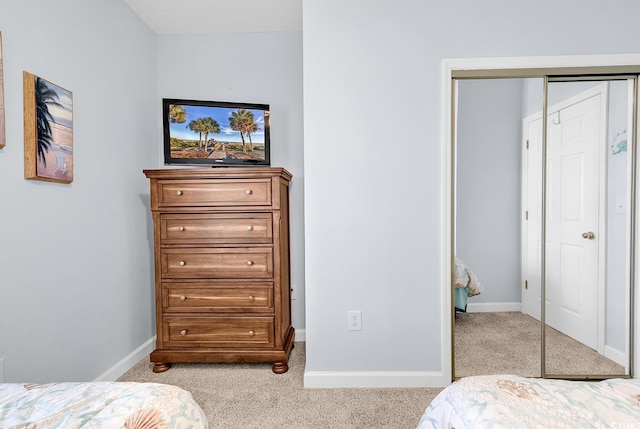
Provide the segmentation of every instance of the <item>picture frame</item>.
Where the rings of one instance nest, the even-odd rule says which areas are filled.
[[[24,147],[25,179],[31,179],[69,184],[73,181],[73,97],[70,91],[26,71],[23,74],[24,106]]]
[[[4,89],[3,57],[2,46],[2,34],[0,31],[0,150],[6,146],[6,128],[5,124]]]

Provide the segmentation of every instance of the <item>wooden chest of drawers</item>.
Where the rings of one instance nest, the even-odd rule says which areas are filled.
[[[270,362],[274,373],[286,373],[295,332],[291,324],[289,272],[289,215],[288,186],[292,175],[282,168],[209,168],[144,170],[150,181],[151,209],[154,227],[154,239],[157,343],[150,357],[154,365],[154,372],[166,371],[173,362]]]

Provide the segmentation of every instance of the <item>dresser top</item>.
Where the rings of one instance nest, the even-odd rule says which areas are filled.
[[[148,179],[205,179],[209,178],[222,179],[231,179],[254,178],[279,176],[290,182],[292,175],[287,170],[281,167],[214,167],[210,168],[171,168],[142,170]]]

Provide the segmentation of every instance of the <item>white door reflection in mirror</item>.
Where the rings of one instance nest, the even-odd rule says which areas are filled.
[[[613,172],[608,164],[612,155],[608,137],[617,126],[627,128],[628,110],[626,81],[597,82],[550,82],[548,89],[548,100],[560,100],[549,106],[547,123],[546,198],[545,375],[625,375],[628,358],[625,346],[618,350],[607,337],[607,326],[615,323],[621,331],[625,331],[624,314],[628,314],[629,300],[624,292],[615,297],[608,293],[610,289],[629,290],[625,287],[624,268],[620,273],[608,262],[612,260],[624,261],[629,259],[626,238],[608,228],[612,195],[607,191],[611,186],[624,196],[627,192],[626,163],[621,171]],[[613,316],[606,311],[607,300],[616,305],[623,316],[617,324]],[[629,220],[623,215],[619,222],[626,226]]]

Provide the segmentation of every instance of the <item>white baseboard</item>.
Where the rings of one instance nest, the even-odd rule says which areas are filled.
[[[604,350],[604,356],[619,364],[627,368],[629,364],[629,362],[624,352],[607,345],[605,345]]]
[[[148,340],[105,372],[97,377],[94,381],[114,381],[134,366],[146,356],[148,356],[155,348],[156,336],[154,336]]]
[[[520,312],[522,308],[522,304],[519,302],[498,302],[494,303],[467,303],[467,312],[470,313],[497,312]]]
[[[422,371],[357,371],[353,372],[345,371],[305,371],[304,376],[304,388],[409,388],[432,387],[444,387],[451,384],[451,379],[440,372]]]
[[[306,331],[303,329],[296,329],[295,333],[295,337],[294,341],[297,342],[305,342],[306,340]]]

